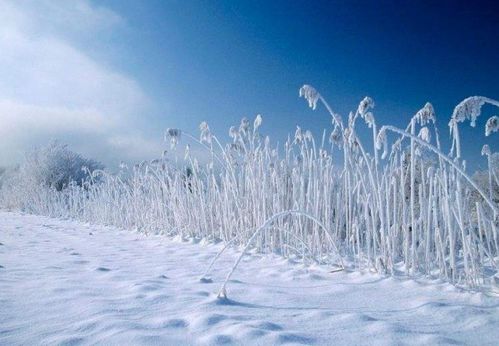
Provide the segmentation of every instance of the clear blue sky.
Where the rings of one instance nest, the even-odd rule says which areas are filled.
[[[120,18],[119,23],[112,28],[94,32],[92,37],[62,31],[60,26],[51,33],[80,50],[86,57],[133,81],[148,103],[148,107],[140,110],[140,121],[132,123],[143,136],[160,138],[164,127],[176,127],[196,133],[199,122],[207,120],[213,131],[225,136],[229,126],[237,124],[242,116],[253,117],[260,112],[264,119],[262,131],[269,134],[274,141],[281,141],[299,125],[319,135],[323,128],[330,128],[330,119],[323,109],[314,112],[308,109],[304,100],[298,98],[298,88],[305,83],[313,85],[327,98],[334,109],[345,117],[365,95],[371,96],[376,102],[375,114],[378,123],[405,126],[412,115],[428,101],[434,105],[443,137],[448,135],[447,123],[454,106],[465,97],[477,94],[499,99],[499,6],[493,2],[424,1],[144,1],[107,0],[89,3],[91,8],[105,8]],[[489,143],[495,150],[499,150],[498,133],[485,140],[483,127],[488,116],[499,113],[499,109],[486,108],[475,130],[464,124],[465,157],[481,165],[476,159],[483,143]]]

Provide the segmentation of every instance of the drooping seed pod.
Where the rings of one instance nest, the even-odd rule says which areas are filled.
[[[299,95],[300,97],[304,97],[307,101],[309,105],[309,107],[313,109],[314,110],[316,109],[317,103],[320,98],[320,94],[318,93],[316,89],[309,85],[303,85],[299,90]]]

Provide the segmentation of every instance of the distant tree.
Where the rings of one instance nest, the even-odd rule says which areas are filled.
[[[60,191],[66,187],[72,182],[81,185],[85,181],[89,179],[89,174],[95,170],[105,168],[100,162],[82,157],[81,155],[70,150],[67,146],[56,141],[54,141],[46,146],[34,150],[26,155],[24,162],[20,165],[15,174],[19,183],[29,186],[46,186]]]
[[[0,188],[1,188],[4,178],[5,180],[6,172],[6,168],[2,167],[0,167]]]

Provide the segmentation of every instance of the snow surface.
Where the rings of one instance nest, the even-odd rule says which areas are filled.
[[[31,344],[258,344],[262,345],[279,344],[496,344],[499,339],[499,299],[480,293],[463,292],[447,283],[390,278],[370,273],[348,272],[331,273],[329,268],[309,267],[273,256],[253,254],[245,257],[228,286],[229,301],[218,301],[215,294],[238,254],[235,250],[228,250],[215,265],[211,283],[201,283],[199,278],[222,245],[179,242],[159,236],[149,236],[122,230],[42,217],[0,212],[0,345]]]

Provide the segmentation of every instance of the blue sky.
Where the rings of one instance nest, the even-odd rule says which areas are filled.
[[[493,3],[443,1],[436,4],[424,1],[167,1],[0,1],[0,50],[10,52],[0,59],[0,73],[7,77],[0,81],[0,121],[10,124],[2,134],[10,149],[0,151],[0,165],[19,160],[23,151],[54,138],[67,142],[77,150],[111,165],[123,159],[131,161],[154,157],[163,148],[162,133],[166,127],[175,127],[197,134],[197,124],[206,119],[214,132],[226,137],[229,126],[238,124],[242,116],[253,117],[260,112],[264,120],[262,131],[281,143],[298,125],[319,135],[323,128],[330,128],[330,118],[322,108],[312,112],[298,96],[298,88],[305,83],[315,86],[328,100],[335,110],[345,117],[365,95],[371,96],[376,102],[375,114],[378,123],[404,127],[412,115],[428,101],[434,105],[442,134],[446,138],[448,121],[454,106],[465,97],[477,94],[499,99],[499,25]],[[463,124],[464,156],[477,167],[485,164],[479,157],[481,145],[487,143],[499,151],[497,135],[485,139],[483,127],[488,116],[499,113],[499,109],[485,108],[475,130]]]

